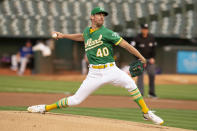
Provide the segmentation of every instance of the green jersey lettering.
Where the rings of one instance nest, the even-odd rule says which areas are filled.
[[[114,62],[113,53],[113,47],[114,45],[118,45],[122,40],[122,39],[117,33],[112,31],[108,29],[103,26],[97,30],[91,33],[90,32],[90,27],[88,27],[84,30],[83,34],[85,47],[86,54],[88,58],[90,64],[98,65],[99,64],[104,64],[112,62]]]

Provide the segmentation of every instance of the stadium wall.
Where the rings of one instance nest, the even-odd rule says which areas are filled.
[[[48,72],[46,71],[40,69],[50,69],[49,73],[60,73],[67,70],[80,71],[81,69],[81,61],[85,52],[84,51],[83,43],[80,43],[65,39],[61,39],[56,41],[55,48],[52,58],[45,61],[39,54],[35,55],[37,65],[33,67],[35,68],[36,66],[37,73],[47,73]],[[157,73],[177,73],[177,53],[179,50],[186,51],[197,51],[197,43],[191,41],[186,39],[164,38],[157,38],[158,44],[156,51],[156,55]],[[28,39],[31,41],[34,46],[38,40],[45,40],[48,38],[1,38],[0,41],[0,58],[5,55],[9,57],[13,54],[17,52],[25,43]],[[120,47],[119,46],[114,48],[114,53],[117,65],[120,67],[124,65],[128,65],[131,61],[135,59],[135,58],[126,51]],[[123,38],[129,42],[133,39],[131,37],[129,38]],[[50,64],[54,65],[47,68],[43,68],[43,65],[47,66],[51,65]],[[1,68],[2,66],[2,61],[0,64]],[[7,68],[8,66],[10,64],[7,64]]]

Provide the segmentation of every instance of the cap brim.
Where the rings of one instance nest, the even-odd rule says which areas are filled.
[[[101,13],[105,15],[103,16],[107,16],[109,14],[107,12],[103,11],[99,12],[98,12],[95,14]]]
[[[101,12],[106,16],[109,14],[106,12]]]

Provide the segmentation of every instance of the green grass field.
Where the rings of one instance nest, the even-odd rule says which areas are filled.
[[[36,92],[43,93],[61,93],[70,92],[71,94],[75,93],[80,86],[81,82],[75,82],[55,81],[46,81],[35,79],[35,77],[33,76],[24,77],[10,76],[0,76],[0,92],[33,92],[38,93]],[[156,87],[156,91],[159,97],[161,98],[176,99],[193,100],[197,100],[197,94],[196,96],[197,90],[197,85],[157,85]],[[110,95],[127,96],[129,95],[127,91],[123,88],[117,87],[115,87],[111,85],[105,85],[93,93],[93,95]],[[147,96],[148,88],[146,85],[145,90],[145,96]]]
[[[22,92],[57,93],[63,93],[67,92],[74,93],[79,87],[81,83],[79,82],[52,81],[44,81],[36,79],[34,76],[25,77],[9,76],[0,76],[0,92]],[[72,108],[57,110],[53,110],[53,112],[60,113],[75,114],[80,115],[84,115],[109,118],[125,120],[149,123],[142,119],[140,110],[127,108],[80,108],[72,107]],[[161,116],[165,121],[165,126],[169,126],[176,127],[180,128],[193,129],[197,130],[197,124],[196,126],[197,118],[197,111],[191,110],[186,110],[164,109],[155,109],[157,114]],[[197,100],[197,85],[159,85],[155,88],[157,88],[157,93],[160,98],[176,99],[191,100]],[[109,95],[126,96],[129,94],[123,88],[115,87],[110,85],[106,85],[94,92],[94,95]],[[0,107],[0,110],[25,110],[27,107]],[[147,87],[146,90],[147,93]]]

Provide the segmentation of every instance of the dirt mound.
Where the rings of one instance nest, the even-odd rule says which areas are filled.
[[[0,123],[1,131],[14,131],[12,130],[19,131],[52,131],[56,130],[60,131],[64,130],[69,131],[121,131],[134,131],[138,130],[149,131],[157,131],[159,130],[164,131],[168,130],[168,131],[172,130],[173,131],[186,131],[185,129],[173,128],[169,127],[146,124],[134,122],[125,121],[117,120],[102,118],[90,117],[84,116],[72,115],[56,114],[48,113],[43,115],[41,114],[29,113],[25,112],[7,111],[0,111]]]

